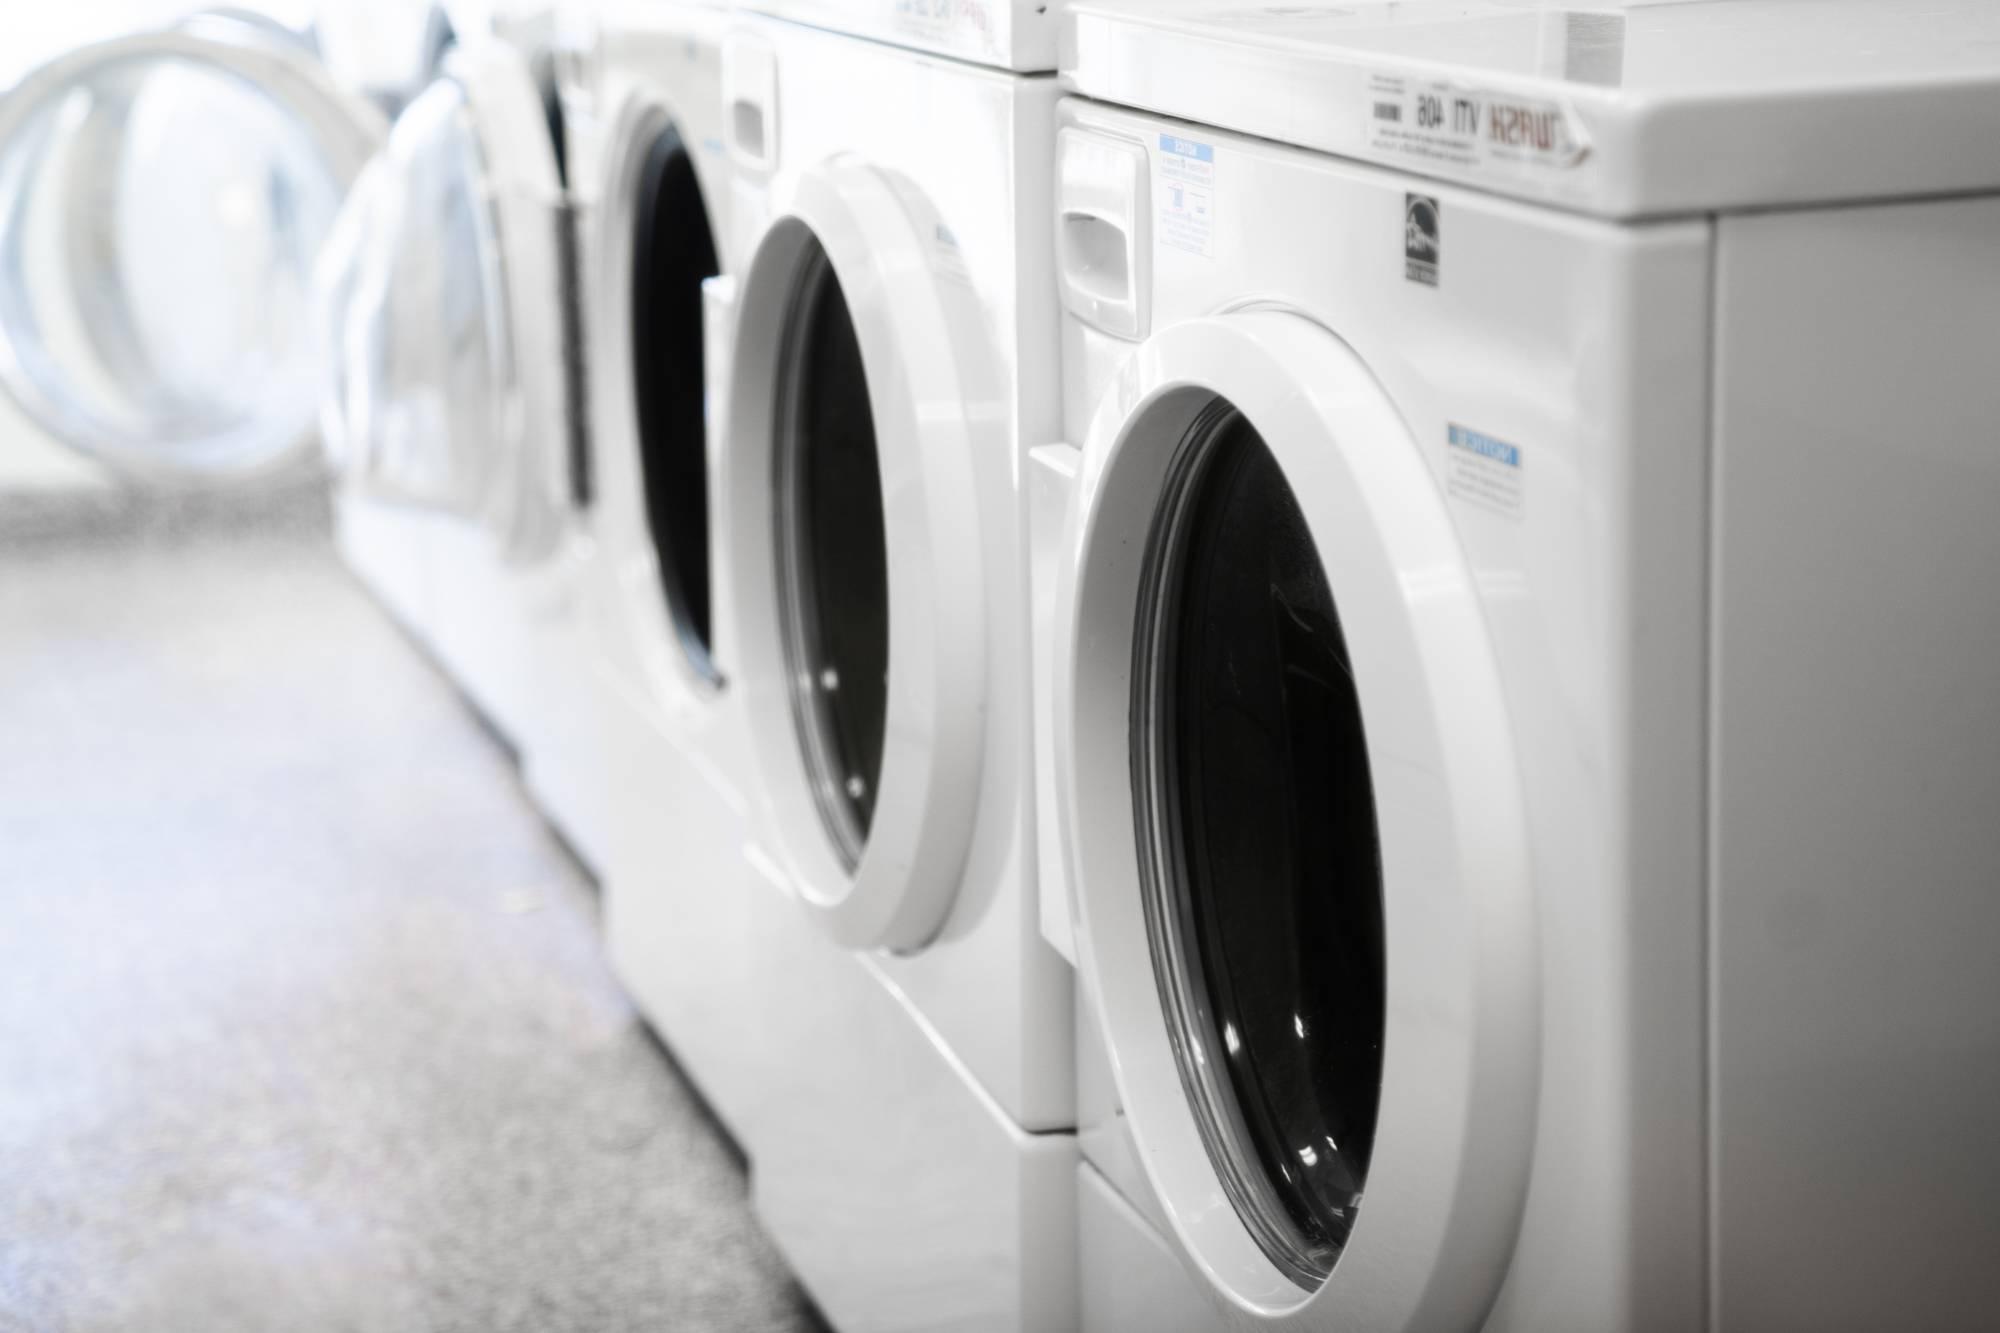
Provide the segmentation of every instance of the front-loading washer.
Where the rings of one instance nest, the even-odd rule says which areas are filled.
[[[399,498],[359,485],[342,485],[336,493],[336,543],[346,567],[413,640],[430,654],[433,611],[429,549],[433,514]],[[402,29],[385,34],[379,25],[383,15],[341,8],[314,10],[310,26],[318,56],[339,86],[370,101],[392,120],[436,75],[455,38],[455,25],[441,4],[406,14]],[[332,386],[321,409],[322,439],[336,458],[351,453],[344,405],[353,389],[341,360],[348,335],[333,325],[346,322],[347,293],[356,270],[363,230],[359,210],[349,210],[337,224],[319,266],[318,318]],[[354,349],[364,366],[368,360],[363,348]]]
[[[312,311],[313,270],[348,188],[389,133],[384,114],[331,79],[308,40],[268,22],[233,14],[200,17],[79,47],[21,77],[0,105],[0,307],[0,387],[44,434],[146,485],[248,485],[310,475],[317,465],[317,423],[323,396],[323,364]]]
[[[636,2],[579,9],[570,14],[561,87],[570,138],[591,429],[590,563],[575,644],[580,682],[596,699],[596,725],[573,738],[579,771],[589,772],[603,817],[605,934],[618,973],[647,1019],[748,1155],[756,1154],[755,1112],[769,1100],[744,1017],[754,1003],[749,909],[756,872],[746,854],[752,774],[735,697],[728,609],[716,598],[711,520],[713,454],[727,445],[710,427],[705,367],[725,321],[711,320],[705,308],[724,301],[738,264],[724,136],[721,55],[728,15],[718,4]]]
[[[743,269],[732,289],[727,363],[711,363],[711,410],[717,412],[718,605],[726,609],[734,653],[723,664],[755,766],[749,849],[762,878],[753,897],[759,975],[751,1032],[765,1041],[774,1120],[753,1152],[753,1199],[766,1226],[827,1315],[840,1327],[1065,1327],[1074,1316],[1072,991],[1061,959],[1040,939],[1034,893],[1025,599],[1017,489],[1026,447],[1057,427],[1055,308],[1047,212],[1054,81],[776,19],[740,16],[724,52],[725,122]]]
[[[489,713],[515,746],[525,788],[542,813],[588,870],[600,876],[608,857],[608,820],[594,752],[579,739],[596,734],[597,702],[578,652],[595,541],[587,513],[593,498],[579,212],[574,187],[576,137],[567,124],[562,90],[567,7],[544,0],[504,0],[486,7],[465,6],[460,20],[488,31],[518,57],[536,95],[555,164],[547,230],[555,236],[553,302],[540,309],[561,359],[560,410],[545,417],[541,473],[560,530],[540,557],[496,565],[488,543],[463,525],[447,524],[432,548],[452,657],[511,665],[487,669],[495,684],[481,692],[496,701]]]
[[[435,475],[398,478],[384,490],[422,512],[429,605],[419,633],[469,700],[520,759],[530,789],[565,827],[572,811],[547,797],[535,757],[546,747],[539,739],[571,701],[549,663],[548,640],[563,636],[587,549],[580,532],[583,421],[574,390],[573,248],[545,20],[504,14],[451,49],[434,78],[398,117],[381,190],[357,192],[355,206],[381,257],[374,266],[377,285],[348,306],[349,344],[375,347],[378,385],[357,389],[387,437],[373,446],[386,457],[400,450],[428,462],[449,455],[453,466]],[[576,837],[588,860],[589,838]]]
[[[1068,19],[1053,226],[1064,306],[1065,441],[1034,451],[1029,486],[1044,929],[1080,965],[1083,1323],[1101,1329],[1160,1328],[1159,1291],[1202,1292],[1206,1321],[1234,1328],[1543,1329],[1972,1327],[1994,1306],[1991,1119],[2000,990],[1980,946],[2000,925],[1985,804],[2000,785],[1989,665],[2000,622],[1982,576],[2000,557],[2000,477],[1981,427],[2000,407],[1990,366],[2000,347],[2000,168],[1981,129],[2000,107],[1991,9],[1760,3],[1557,11],[1507,4],[1244,8],[1081,0]]]
[[[536,761],[578,705],[551,656],[568,614],[585,551],[577,516],[583,421],[575,407],[572,248],[549,56],[549,20],[526,11],[475,14],[460,5],[456,25],[435,5],[420,30],[429,70],[412,89],[380,88],[375,97],[398,108],[384,153],[358,178],[321,262],[319,299],[331,384],[323,432],[340,472],[337,539],[346,561],[428,652],[519,761],[530,792],[588,862],[591,843],[574,828],[587,817]]]

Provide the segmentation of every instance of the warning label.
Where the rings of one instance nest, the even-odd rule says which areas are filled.
[[[1368,82],[1365,139],[1372,150],[1416,163],[1517,175],[1572,168],[1588,154],[1588,142],[1565,104],[1397,75],[1374,75]]]
[[[1446,484],[1448,494],[1514,518],[1520,516],[1524,494],[1522,459],[1520,447],[1453,423],[1447,431]]]
[[[1163,133],[1159,137],[1157,205],[1159,239],[1166,245],[1203,256],[1213,255],[1213,217],[1215,166],[1213,145]]]

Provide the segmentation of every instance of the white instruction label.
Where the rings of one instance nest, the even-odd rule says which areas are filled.
[[[1215,162],[1213,145],[1163,133],[1159,135],[1157,206],[1159,240],[1168,246],[1204,256],[1213,256]]]
[[[1447,425],[1446,484],[1448,494],[1511,517],[1520,517],[1524,495],[1522,459],[1520,447],[1456,424]]]
[[[894,0],[890,7],[893,25],[901,31],[955,50],[969,50],[992,54],[1002,50],[996,27],[996,17],[988,0]]]
[[[1586,157],[1590,145],[1565,103],[1398,75],[1378,74],[1368,79],[1364,137],[1371,150],[1410,161],[1515,176],[1572,168]]]

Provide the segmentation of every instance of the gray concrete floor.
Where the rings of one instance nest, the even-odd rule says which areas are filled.
[[[0,496],[0,1330],[109,1330],[787,1330],[816,1325],[748,1211],[742,1167],[637,1020],[601,956],[595,893],[530,811],[506,757],[334,561],[316,505],[297,501],[253,507],[59,498],[11,506]]]

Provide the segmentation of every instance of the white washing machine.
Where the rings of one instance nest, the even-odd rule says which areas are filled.
[[[434,5],[408,35],[426,50],[413,81],[404,61],[374,97],[399,108],[384,154],[356,183],[321,265],[321,304],[334,387],[323,421],[341,475],[338,540],[349,564],[441,666],[522,762],[525,777],[556,823],[568,831],[574,804],[547,798],[536,759],[569,703],[565,682],[547,659],[568,613],[584,552],[575,517],[583,424],[573,406],[572,258],[545,13],[457,9],[456,24]],[[324,20],[334,53],[358,39],[333,40],[361,17],[333,9]]]
[[[464,204],[438,197],[452,188],[453,156],[464,152],[437,128],[436,99],[403,134],[389,155],[394,160],[369,173],[325,249],[318,305],[332,388],[322,410],[323,435],[347,482],[338,493],[337,541],[348,566],[424,649],[436,657],[438,607],[432,594],[434,533],[440,510],[476,509],[493,457],[483,451],[492,409],[474,379],[489,354],[478,308],[458,317],[467,327],[437,333],[420,322],[441,323],[439,286],[467,287],[463,274],[438,280],[422,274],[419,292],[391,309],[388,295],[413,275],[393,272],[399,249],[418,242],[397,232],[421,227],[425,209],[464,213]],[[485,32],[487,19],[455,4],[456,21],[443,5],[356,4],[318,7],[311,21],[312,41],[336,83],[381,108],[393,121],[439,78],[459,31]],[[397,338],[419,344],[409,371],[382,367],[384,345]],[[422,413],[451,416],[454,409],[468,417],[456,433],[420,424]],[[471,354],[452,368],[441,349],[454,333]],[[492,265],[467,244],[462,262]],[[413,322],[406,331],[383,331],[399,317]],[[399,392],[418,401],[396,403]]]
[[[637,2],[577,9],[567,38],[563,86],[577,215],[592,443],[590,529],[594,548],[576,644],[580,675],[598,702],[595,728],[572,737],[578,770],[590,773],[603,814],[605,931],[617,971],[652,1025],[747,1153],[756,1147],[751,1114],[767,1096],[756,1048],[741,1031],[752,997],[750,904],[756,872],[746,856],[750,766],[729,672],[726,616],[714,597],[710,531],[711,451],[704,366],[709,352],[704,290],[723,296],[737,264],[727,221],[731,195],[724,141],[721,54],[728,13],[714,5]]]
[[[534,88],[556,168],[547,219],[556,239],[554,290],[540,277],[540,318],[560,340],[560,404],[551,404],[540,428],[539,476],[557,529],[545,548],[523,560],[495,560],[491,542],[463,524],[449,524],[434,544],[437,583],[449,592],[446,629],[468,662],[502,662],[485,694],[518,719],[510,728],[498,711],[489,711],[516,747],[527,791],[581,862],[600,878],[610,858],[610,824],[596,742],[601,702],[584,653],[590,573],[597,555],[591,508],[594,497],[594,467],[582,250],[585,228],[575,189],[579,136],[570,130],[563,91],[568,10],[547,0],[503,1],[491,6],[485,24],[521,61]],[[463,24],[479,21],[467,5]]]
[[[446,57],[438,77],[400,114],[389,152],[397,170],[371,227],[382,236],[380,316],[358,310],[349,320],[374,326],[348,340],[375,347],[382,384],[366,392],[378,398],[384,450],[403,448],[435,460],[439,438],[452,440],[450,476],[423,479],[412,498],[438,514],[424,535],[430,602],[421,630],[449,675],[520,757],[531,788],[540,794],[537,735],[564,704],[564,681],[549,678],[547,639],[564,633],[585,553],[577,515],[584,440],[571,386],[575,335],[570,294],[573,247],[546,57],[549,34],[529,19],[508,19],[492,32],[474,32]]]
[[[2000,17],[1988,6],[1635,5],[1583,13],[1498,3],[1246,8],[1083,0],[1069,18],[1054,221],[1064,305],[1065,441],[1034,452],[1030,483],[1046,929],[1078,962],[1090,1023],[1080,1127],[1083,1324],[1094,1329],[1845,1329],[1979,1326],[2000,1299],[1990,1110],[2000,1089],[2000,978],[1984,955],[2000,924],[1990,810],[2000,779],[1991,661],[2000,639],[1996,357],[2000,303]]]
[[[399,24],[377,8],[316,6],[311,25],[319,56],[339,86],[370,101],[392,119],[433,80],[455,38],[454,25],[440,5],[401,14]],[[436,518],[427,510],[359,485],[341,485],[336,498],[336,540],[346,565],[413,639],[430,653],[433,612],[428,534]],[[344,403],[355,391],[340,361],[347,335],[331,326],[346,317],[345,295],[357,271],[364,231],[358,210],[348,210],[323,257],[318,305],[323,355],[332,354],[332,389],[321,409],[322,435],[336,457],[349,446]],[[365,349],[357,349],[365,367]]]
[[[327,265],[350,286],[332,301],[347,324],[344,342],[373,359],[371,374],[346,377],[350,422],[377,421],[379,463],[351,465],[341,524],[342,548],[516,754],[530,795],[584,863],[599,874],[607,859],[607,822],[596,760],[578,739],[596,734],[595,702],[577,649],[592,542],[585,518],[590,486],[574,221],[567,193],[567,141],[556,83],[556,20],[546,4],[457,7],[458,26],[478,40],[442,56],[435,76],[399,118],[379,190],[357,190],[354,231],[363,261]],[[442,248],[435,233],[442,225],[460,233]],[[369,431],[349,425],[344,434],[369,440]],[[456,264],[439,270],[438,252]]]
[[[716,520],[726,676],[756,767],[750,844],[763,878],[753,899],[760,984],[751,1029],[767,1043],[772,1119],[752,1149],[754,1198],[767,1227],[834,1324],[844,1328],[1057,1328],[1073,1318],[1071,988],[1061,959],[1040,939],[1034,893],[1026,604],[1017,487],[1026,449],[1057,427],[1054,283],[1047,227],[1054,81],[777,20],[741,17],[730,34],[722,71],[740,253],[728,364],[711,363],[711,409],[721,411]]]
[[[0,102],[0,315],[0,384],[39,429],[127,475],[151,484],[246,484],[310,474],[315,467],[323,366],[312,313],[312,269],[349,184],[388,134],[382,114],[332,82],[308,41],[269,22],[233,15],[206,17],[79,47],[20,79]]]

